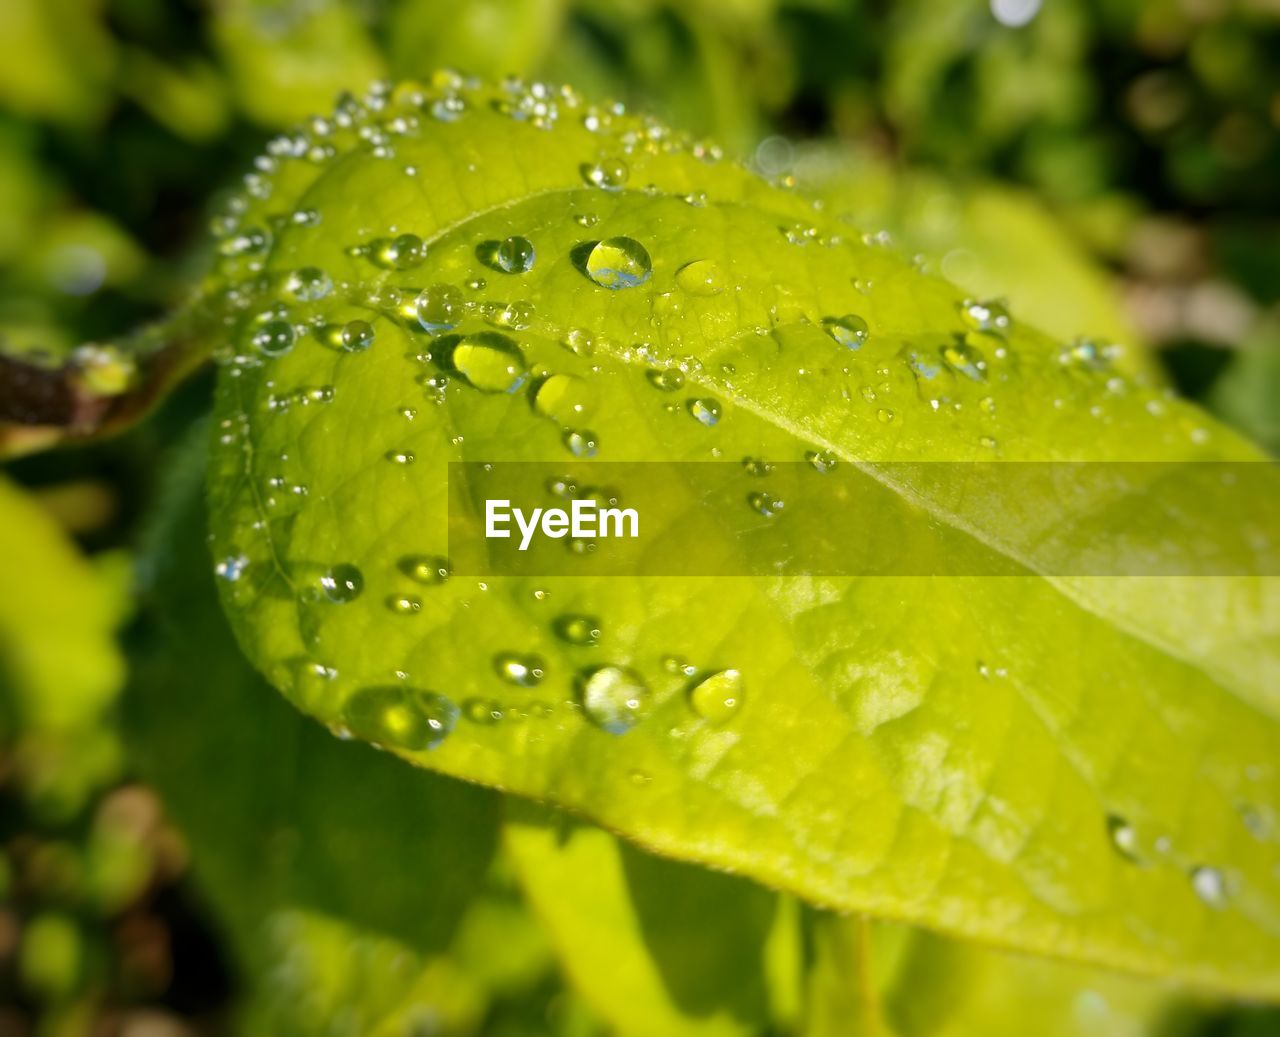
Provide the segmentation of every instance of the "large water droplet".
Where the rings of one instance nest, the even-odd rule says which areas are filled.
[[[437,693],[409,687],[390,685],[365,688],[352,695],[343,708],[343,722],[350,733],[375,744],[414,751],[433,748],[442,742],[455,727],[459,714],[457,706],[448,698]]]
[[[721,418],[721,407],[718,401],[710,398],[698,398],[688,401],[689,413],[702,424],[709,427],[715,426]]]
[[[536,256],[535,248],[528,239],[520,236],[512,236],[507,238],[498,245],[493,255],[493,265],[504,272],[512,274],[525,273],[533,268]]]
[[[288,275],[285,284],[285,291],[298,301],[315,301],[325,298],[331,291],[333,286],[332,281],[324,271],[316,267],[305,267],[294,271]]]
[[[674,277],[679,287],[689,295],[700,296],[713,296],[721,293],[726,287],[724,276],[719,266],[713,260],[703,259],[690,262],[678,269]]]
[[[493,660],[495,670],[500,677],[508,683],[527,688],[537,686],[542,680],[545,674],[545,662],[537,655],[524,655],[513,653],[499,653]]]
[[[375,338],[375,331],[371,324],[366,321],[357,319],[347,322],[343,327],[340,334],[341,344],[344,349],[351,352],[360,352],[370,348]]]
[[[956,339],[941,348],[941,354],[944,361],[951,370],[979,382],[985,381],[987,365],[982,352],[972,345],[960,339]]]
[[[363,575],[356,566],[344,563],[334,566],[322,574],[319,581],[321,589],[328,600],[340,604],[347,603],[357,598],[363,589]]]
[[[371,256],[377,264],[388,269],[403,270],[413,268],[424,262],[427,254],[427,246],[417,235],[405,233],[390,239],[384,239],[375,243]]]
[[[579,168],[582,176],[589,185],[606,190],[617,191],[624,187],[629,177],[629,168],[623,159],[610,157],[593,164],[585,164]]]
[[[514,341],[507,336],[496,332],[479,332],[464,337],[452,351],[452,365],[472,386],[485,392],[508,393],[516,391],[524,381],[527,371],[523,355]]]
[[[689,692],[690,704],[696,713],[711,724],[718,726],[728,722],[739,712],[743,702],[743,682],[740,672],[735,669],[727,669],[710,675],[697,683]]]
[[[586,259],[586,271],[591,280],[604,288],[615,290],[638,286],[648,281],[652,273],[652,263],[648,251],[637,241],[624,235],[599,241],[592,248]]]
[[[842,316],[829,316],[822,319],[823,328],[834,341],[851,350],[859,349],[866,341],[869,334],[869,327],[865,319],[855,314],[846,314]]]
[[[585,380],[572,375],[556,374],[549,377],[539,386],[534,399],[535,409],[562,426],[575,426],[588,417],[594,409],[595,400],[589,385]]]
[[[641,718],[650,698],[650,691],[638,674],[627,668],[611,665],[591,670],[583,680],[581,686],[582,707],[588,719],[604,730],[614,734],[621,734],[631,729]]]

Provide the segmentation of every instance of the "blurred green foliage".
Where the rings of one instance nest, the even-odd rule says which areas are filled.
[[[1180,388],[1274,451],[1280,448],[1280,14],[1274,0],[684,0],[1,0],[0,5],[0,351],[62,356],[78,343],[118,335],[172,305],[202,268],[206,223],[268,137],[380,77],[426,77],[443,65],[486,76],[541,75],[645,109],[724,144],[770,176],[798,176],[872,229],[889,228],[903,248],[976,293],[1007,292],[1017,312],[1060,336],[1083,331],[1127,342],[1134,368],[1161,366]],[[278,912],[276,954],[304,944],[334,951],[292,965],[323,990],[376,982],[388,1020],[398,999],[450,977],[458,1020],[488,1017],[491,1033],[596,1033],[592,1014],[558,985],[503,868],[472,862],[479,891],[445,934],[400,931],[404,919],[375,918],[378,937],[350,943],[369,919],[353,916],[341,883],[295,854],[311,835],[278,769],[231,789],[219,815],[182,796],[235,751],[215,734],[251,675],[225,674],[207,718],[182,714],[171,691],[193,678],[149,656],[144,623],[122,728],[119,700],[128,678],[115,633],[129,613],[129,563],[169,440],[208,404],[203,383],[177,394],[157,423],[110,446],[20,462],[0,486],[0,564],[7,578],[0,620],[0,1033],[229,1033],[233,1017],[263,1033],[314,1032],[260,1000],[239,1001],[264,945],[245,937],[257,914]],[[264,694],[275,708],[248,737],[288,742],[334,783],[368,751],[333,742]],[[1035,977],[964,963],[998,979],[967,986],[976,1027],[991,1007],[1035,988]],[[910,1019],[932,1007],[909,998],[910,967],[883,982],[905,1032],[947,1032]],[[1243,1010],[1220,1015],[1205,1033],[1250,1035],[1275,1032],[1276,1016]],[[157,759],[145,734],[151,723],[171,724],[193,739]],[[195,849],[194,894],[182,840],[141,778],[155,783]],[[247,877],[229,872],[280,844],[296,856]],[[907,957],[932,975],[953,950],[925,947]],[[514,947],[495,962],[486,928],[497,925]],[[227,890],[261,878],[255,901],[234,905]],[[408,832],[359,817],[388,841]],[[368,777],[434,786],[425,775]],[[243,824],[250,806],[267,816],[254,831]]]

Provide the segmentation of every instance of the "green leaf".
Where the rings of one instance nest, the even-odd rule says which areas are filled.
[[[491,987],[518,968],[540,968],[539,947],[529,948],[505,974],[479,975],[456,952],[457,943],[498,907],[486,875],[497,846],[498,798],[487,791],[411,769],[360,744],[339,741],[271,693],[237,650],[217,602],[202,532],[204,519],[198,479],[203,451],[179,453],[161,520],[151,532],[146,560],[148,619],[137,637],[135,674],[124,700],[129,745],[147,780],[154,784],[191,848],[196,879],[226,930],[252,994],[249,1033],[311,1035],[341,1015],[360,1033],[400,1034],[429,1014],[448,1035],[474,1033],[485,1014]]]
[[[727,1035],[759,1033],[771,1018],[767,976],[777,897],[750,882],[650,856],[592,826],[577,825],[562,815],[511,801],[504,840],[533,909],[539,915],[567,973],[596,1011],[622,1035]]]
[[[1084,364],[1023,324],[974,333],[959,291],[809,205],[659,127],[551,90],[473,88],[445,82],[343,105],[329,158],[300,144],[224,229],[223,262],[210,291],[233,306],[219,387],[217,446],[209,472],[215,564],[237,636],[253,662],[301,708],[425,766],[574,809],[652,850],[748,875],[821,904],[909,921],[990,943],[1183,979],[1220,990],[1280,996],[1280,855],[1271,821],[1280,803],[1277,584],[1261,578],[735,579],[437,579],[446,550],[446,461],[572,461],[571,446],[595,441],[600,460],[798,459],[822,449],[873,478],[865,463],[894,460],[1258,460],[1263,455],[1198,410],[1101,364]],[[647,716],[621,737],[593,725],[578,701],[584,673],[608,665],[647,686]],[[497,393],[521,370],[576,376],[594,413],[584,432],[542,416],[525,392]],[[721,727],[690,709],[687,672],[671,656],[701,672],[740,671],[746,704]],[[979,517],[982,541],[1014,556],[1048,502]],[[461,334],[508,335],[509,348],[449,355],[459,339],[428,334],[418,317]],[[954,363],[918,382],[911,352],[944,357],[957,346],[985,359],[973,373]],[[896,487],[941,525],[955,521],[954,504],[911,479]],[[536,656],[544,676],[534,690],[503,679],[505,655]],[[849,350],[821,322],[852,313],[868,323],[866,343]],[[852,514],[813,508],[795,528],[859,532]],[[1158,531],[1135,488],[1115,520]],[[558,636],[572,614],[599,620],[594,644]],[[662,393],[648,375],[679,367],[682,391]],[[714,428],[690,415],[709,398],[722,410]],[[505,271],[492,246],[518,235],[537,252],[509,245]],[[708,534],[708,552],[741,552],[738,542]]]

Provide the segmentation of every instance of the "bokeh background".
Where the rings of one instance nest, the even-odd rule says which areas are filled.
[[[436,67],[569,81],[591,96],[615,98],[722,144],[771,177],[790,176],[976,294],[1007,296],[1017,316],[1063,337],[1085,333],[1130,345],[1134,362],[1270,448],[1280,447],[1280,0],[183,0],[0,0],[0,350],[53,356],[121,334],[172,306],[203,269],[208,219],[273,134],[380,78],[427,78]],[[131,568],[169,438],[207,396],[207,379],[196,378],[159,417],[124,438],[84,450],[28,457],[5,467],[0,493],[0,773],[0,1034],[170,1036],[229,1033],[242,984],[191,872],[190,849],[132,760],[118,722],[128,675],[115,632],[129,629]],[[1280,1034],[1280,1018],[1263,1010],[1208,1008],[1177,1032],[1236,1036]]]

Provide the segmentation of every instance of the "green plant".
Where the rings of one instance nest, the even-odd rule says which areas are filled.
[[[912,460],[1262,460],[1261,451],[1091,343],[1063,344],[956,290],[785,184],[771,184],[658,124],[538,83],[480,87],[449,76],[342,100],[333,116],[277,138],[218,222],[219,260],[187,309],[128,348],[78,354],[72,368],[77,436],[129,419],[206,352],[220,367],[213,419],[182,452],[147,550],[153,635],[126,701],[130,738],[194,846],[196,867],[257,991],[245,1027],[307,1034],[339,1016],[356,1032],[593,1032],[599,1023],[547,976],[553,954],[595,1016],[620,1033],[1021,1032],[1018,999],[1032,989],[1064,1033],[1120,1033],[1135,1017],[1155,1024],[1178,1007],[1159,989],[1092,969],[1171,977],[1210,995],[1277,997],[1277,724],[1275,587],[1263,578],[1138,580],[1073,577],[674,580],[466,579],[449,575],[445,541],[446,461],[816,459],[821,467]],[[999,553],[1018,554],[1019,525],[995,515],[979,532]],[[949,507],[923,484],[893,487],[945,525]],[[1082,1021],[1067,1008],[1084,988],[1107,991],[1106,1009]],[[1068,960],[1057,966],[977,948],[996,947]],[[837,512],[810,516],[815,529],[849,521]],[[742,550],[708,530],[706,551]]]

